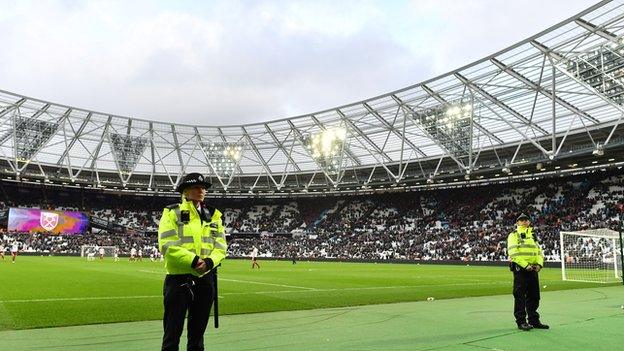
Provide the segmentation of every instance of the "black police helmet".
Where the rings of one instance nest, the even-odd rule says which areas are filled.
[[[199,185],[205,187],[206,189],[210,188],[212,184],[208,181],[206,177],[199,173],[189,173],[184,176],[179,183],[176,189],[179,193],[183,193],[187,187]]]
[[[517,218],[516,222],[524,220],[526,220],[530,221],[530,217],[523,213]]]

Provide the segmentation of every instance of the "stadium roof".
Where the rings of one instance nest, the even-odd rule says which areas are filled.
[[[520,43],[451,72],[405,88],[362,101],[292,118],[242,125],[205,126],[176,124],[174,115],[169,123],[112,115],[40,100],[0,90],[0,162],[5,178],[43,182],[80,184],[84,186],[150,191],[172,191],[182,173],[201,172],[211,176],[215,193],[298,193],[310,191],[365,191],[373,188],[423,186],[442,183],[475,181],[503,176],[554,171],[564,163],[571,169],[570,158],[588,160],[593,156],[613,155],[624,143],[624,132],[621,126],[624,109],[624,1],[604,1]],[[624,160],[604,157],[598,165],[617,164]]]

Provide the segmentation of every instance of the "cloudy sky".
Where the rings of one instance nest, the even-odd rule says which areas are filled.
[[[587,0],[510,0],[312,1],[156,1],[0,0],[0,32],[2,36],[0,55],[0,89],[69,105],[126,116],[204,125],[221,125],[256,122],[304,114],[359,100],[416,83],[459,67],[509,46],[581,11],[597,1]]]

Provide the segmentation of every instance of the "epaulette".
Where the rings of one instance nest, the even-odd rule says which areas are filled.
[[[170,210],[174,210],[178,208],[179,207],[179,203],[174,203],[176,204],[171,204],[166,206],[165,208]]]

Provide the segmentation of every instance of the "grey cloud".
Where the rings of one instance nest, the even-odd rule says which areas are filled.
[[[157,11],[152,2],[149,13],[143,15],[130,9],[131,17],[120,19],[68,1],[73,21],[63,21],[64,7],[33,11],[32,18],[0,18],[0,32],[5,33],[4,49],[0,55],[0,71],[4,84],[0,88],[58,102],[121,115],[193,124],[215,125],[258,122],[327,109],[404,87],[458,67],[512,44],[588,6],[585,2],[552,1],[542,5],[543,15],[519,21],[527,26],[513,28],[526,4],[505,3],[509,8],[497,9],[492,6],[501,2],[466,1],[454,11],[446,10],[452,3],[416,2],[412,8],[394,3],[391,10],[382,6],[386,3],[368,4],[378,10],[353,13],[334,13],[340,19],[353,22],[347,34],[308,25],[294,30],[278,15],[262,18],[263,11],[280,11],[279,3],[218,3],[205,12]],[[85,23],[85,28],[57,27],[56,23],[80,23],[80,11],[91,11],[93,24]],[[123,3],[103,3],[122,14]],[[560,4],[568,5],[563,11]]]

